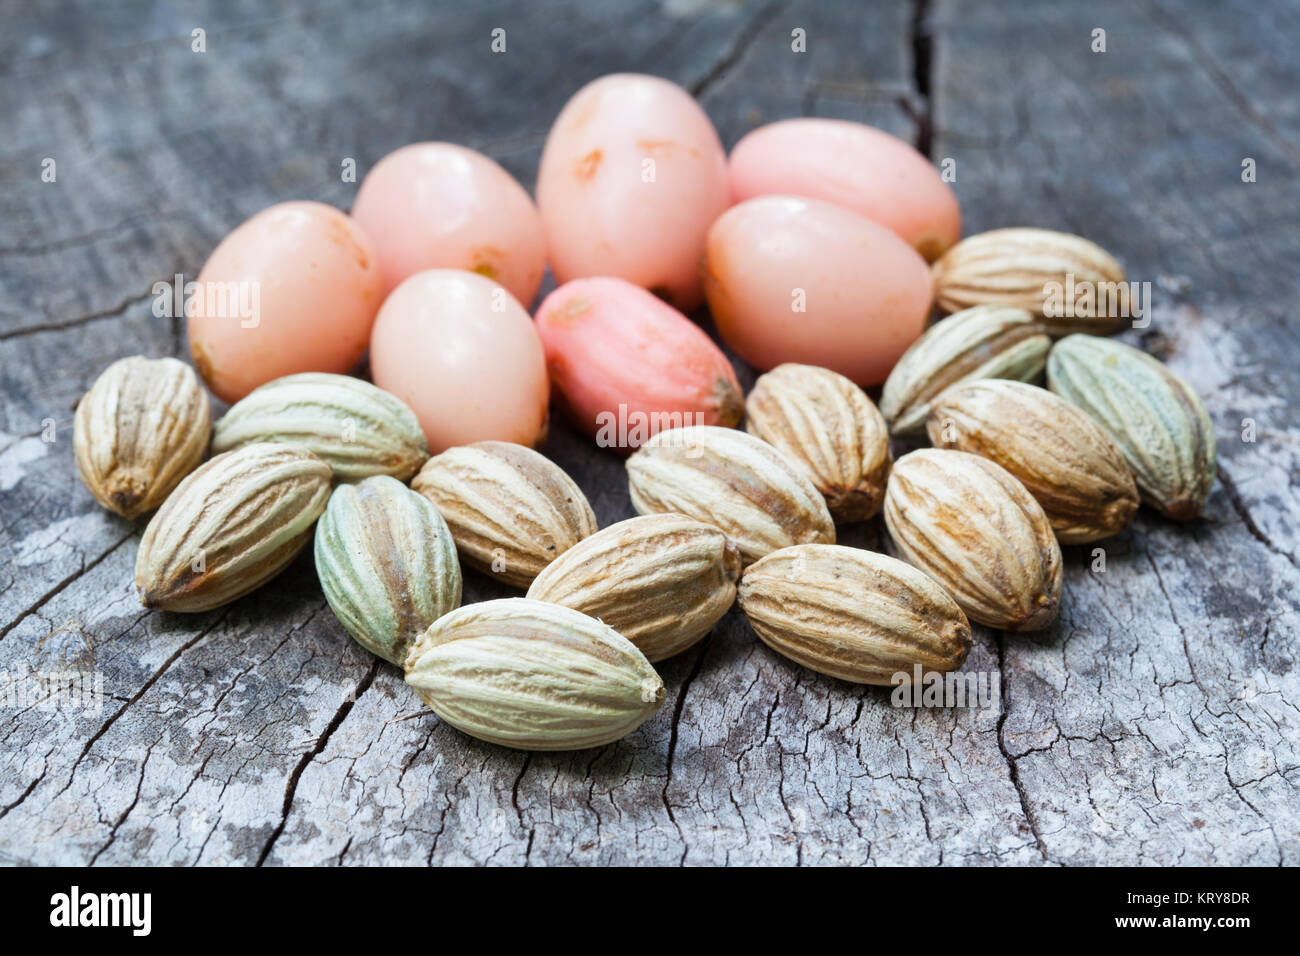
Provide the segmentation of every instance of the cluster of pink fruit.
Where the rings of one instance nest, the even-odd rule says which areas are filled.
[[[577,422],[595,434],[602,414],[621,407],[629,414],[675,413],[693,423],[735,425],[743,404],[731,364],[706,334],[682,314],[707,300],[721,337],[744,359],[762,371],[786,361],[832,368],[864,386],[880,384],[929,319],[933,289],[927,264],[959,239],[961,223],[956,197],[927,159],[902,140],[861,124],[820,119],[791,119],[755,129],[727,156],[708,116],[684,90],[658,77],[622,74],[599,78],[576,93],[553,124],[538,169],[537,204],[504,169],[480,153],[448,143],[415,143],[386,156],[364,178],[351,216],[317,202],[290,202],[271,207],[239,226],[212,252],[186,310],[194,363],[216,395],[231,402],[274,378],[305,371],[348,372],[369,352],[372,378],[415,410],[433,451],[488,438],[533,445],[544,434],[552,384]],[[548,262],[560,286],[529,316]]]

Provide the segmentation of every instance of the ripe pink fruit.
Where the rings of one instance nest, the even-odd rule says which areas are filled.
[[[553,386],[560,392],[570,416],[602,446],[631,450],[664,429],[699,424],[735,427],[743,413],[743,394],[727,357],[697,325],[651,293],[621,278],[598,277],[571,280],[549,294],[535,316]]]
[[[692,310],[703,300],[699,266],[709,225],[730,205],[731,194],[724,148],[707,114],[687,91],[662,78],[637,74],[612,74],[594,80],[573,95],[552,125],[539,163],[536,191],[538,208],[545,228],[548,257],[557,282],[586,277],[617,276],[658,292],[677,309]]]
[[[928,158],[904,141],[878,129],[856,122],[817,118],[798,118],[778,121],[752,130],[736,144],[729,159],[729,174],[735,203],[763,195],[791,195],[818,199],[849,209],[890,229],[929,261],[934,261],[961,238],[961,217],[956,195]]]

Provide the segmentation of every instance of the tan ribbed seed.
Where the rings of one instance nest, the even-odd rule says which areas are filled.
[[[921,449],[900,457],[892,471],[883,511],[890,535],[903,558],[942,584],[974,622],[1009,630],[1035,630],[1048,626],[1057,614],[1062,585],[1062,554],[1044,510],[1017,479],[999,465],[975,455],[955,450]]]
[[[662,660],[689,647],[706,635],[733,604],[742,561],[737,547],[718,528],[679,514],[641,516],[617,523],[583,540],[546,567],[531,584],[527,597],[571,607],[606,623],[637,646],[651,662]]]
[[[639,514],[680,513],[715,526],[736,543],[746,564],[780,548],[803,543],[834,543],[835,528],[824,498],[801,469],[773,446],[740,430],[709,426],[692,426],[659,432],[626,461],[632,504]]]
[[[757,635],[776,652],[821,673],[859,683],[889,685],[902,672],[910,682],[915,664],[925,672],[948,672],[962,665],[971,645],[971,631],[965,615],[946,591],[933,579],[902,561],[869,551],[841,546],[808,544],[777,550],[748,568],[739,589],[740,604]]]
[[[1029,310],[1048,333],[1056,337],[1076,332],[1109,335],[1129,325],[1132,304],[1123,267],[1108,253],[1093,242],[1071,234],[1042,229],[1017,227],[998,229],[968,237],[949,249],[932,267],[937,305],[944,311],[955,312],[979,305],[1003,305]]]
[[[429,457],[425,436],[413,411],[395,396],[353,376],[323,373],[303,373],[277,379],[258,388],[237,403],[215,424],[213,439],[214,454],[258,441],[282,441],[302,444],[331,466],[336,482],[353,482],[375,475],[388,475],[406,482]]]
[[[380,475],[335,488],[315,530],[314,555],[317,574],[330,607],[352,637],[367,650],[399,666],[403,664],[411,644],[438,618],[461,604],[462,580],[456,549],[447,526],[431,502],[390,476]]]
[[[73,448],[79,475],[99,505],[130,519],[159,507],[181,480],[203,461],[211,434],[210,403],[191,367],[173,358],[153,360],[138,356],[115,361],[103,372],[77,406],[74,422]]]
[[[559,466],[531,448],[506,442],[487,441],[452,448],[428,460],[410,486],[431,501],[445,520],[453,536],[462,561],[513,586],[525,588],[555,558],[598,529],[595,515],[581,489]]]
[[[808,476],[825,498],[834,521],[846,523],[871,518],[880,507],[892,458],[887,425],[878,410],[862,390],[847,377],[825,368],[790,363],[784,364],[759,377],[746,401],[746,430],[781,451]]]
[[[1143,501],[1174,520],[1189,520],[1200,514],[1214,484],[1217,456],[1215,431],[1203,404],[1189,384],[1151,356],[1121,343],[1077,334],[1060,340],[1049,355],[1047,374],[1049,389],[1086,412],[1115,440],[1133,473]]]
[[[189,475],[176,489],[147,525],[137,556],[135,580],[142,605],[171,611],[198,612],[221,606],[256,589],[284,569],[311,539],[313,524],[325,508],[330,494],[331,474],[329,466],[302,446],[285,443],[256,443],[216,456]]]
[[[1061,544],[1088,543],[1116,533],[1131,523],[1139,505],[1138,490],[1119,447],[1084,411],[1043,389],[1016,381],[972,381],[947,390],[933,405],[926,426],[931,441],[937,448],[953,448],[979,455],[1000,465],[1018,479],[1042,506]]]
[[[511,598],[472,604],[439,618],[414,644],[405,664],[406,680],[439,717],[467,734],[494,743],[523,750],[576,750],[604,745],[627,735],[656,712],[665,697],[665,684],[641,652],[630,642],[605,624],[568,607],[524,598]]]
[[[895,436],[922,431],[930,405],[945,389],[964,381],[980,379],[1005,379],[1032,382],[1041,376],[1052,341],[1024,309],[1000,306],[978,306],[956,313],[934,324],[902,355],[883,387],[879,408]]]

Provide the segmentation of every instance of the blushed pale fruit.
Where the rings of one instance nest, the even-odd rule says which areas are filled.
[[[709,306],[722,339],[745,360],[762,371],[789,362],[829,368],[864,386],[881,384],[900,356],[923,331],[931,309],[932,285],[925,259],[888,229],[856,213],[819,200],[766,195],[742,203],[725,212],[709,229],[704,276]]]
[[[881,130],[856,122],[817,118],[794,118],[763,125],[744,136],[730,152],[729,173],[734,201],[741,202],[760,195],[783,194],[819,199],[852,210],[890,229],[931,262],[960,238],[961,218],[956,196],[928,159],[910,144]]]
[[[923,672],[946,672],[960,667],[971,647],[971,631],[964,613],[942,587],[929,576],[899,560],[860,549],[833,545],[807,544],[774,551],[747,569],[738,593],[741,606],[758,636],[775,651],[816,671],[853,682],[888,685],[902,672],[910,682],[914,666],[919,665]]]
[[[336,488],[316,528],[314,544],[315,563],[322,589],[332,610],[352,637],[367,650],[399,666],[403,664],[411,644],[438,618],[459,606],[463,587],[455,545],[447,526],[433,504],[392,477],[380,475]]]
[[[611,628],[569,607],[516,597],[473,604],[442,617],[414,644],[405,664],[406,680],[439,717],[467,734],[496,744],[526,750],[575,750],[601,746],[624,737],[656,712],[666,694],[663,682],[641,652]]]
[[[552,125],[539,163],[536,194],[545,229],[551,267],[559,283],[590,276],[616,276],[653,291],[684,312],[693,309],[702,300],[698,267],[709,225],[731,204],[725,152],[709,117],[686,91],[665,79],[639,74],[611,74],[593,81],[573,95]]]
[[[424,142],[407,145],[381,158],[361,182],[352,214],[374,241],[383,275],[385,296],[410,275],[432,268],[464,269],[500,282],[525,307],[535,298],[545,269],[545,241],[541,218],[528,193],[506,170],[484,154],[449,142]]]
[[[631,501],[638,514],[679,513],[716,526],[736,543],[746,564],[780,548],[810,542],[834,543],[835,528],[824,498],[801,469],[771,445],[739,430],[710,426],[696,426],[659,432],[627,460]]]
[[[212,391],[225,402],[235,402],[272,379],[301,372],[346,373],[362,358],[382,296],[382,280],[373,243],[357,223],[339,210],[321,203],[298,201],[273,205],[237,227],[214,249],[197,278],[198,291],[188,300],[188,331],[194,364]]]
[[[181,612],[205,611],[226,604],[252,591],[282,571],[311,540],[313,524],[325,508],[330,494],[331,474],[329,466],[304,447],[285,443],[256,443],[216,456],[195,470],[173,492],[147,525],[136,557],[135,582],[143,606]]]
[[[190,366],[171,358],[153,360],[138,356],[116,360],[101,374],[77,406],[74,422],[74,453],[80,477],[99,505],[130,519],[157,508],[186,475],[201,463],[208,446],[211,430],[209,401]]]
[[[691,424],[734,426],[740,421],[744,399],[735,374],[725,355],[697,325],[646,290],[616,277],[572,280],[549,294],[536,315],[536,324],[546,352],[549,374],[574,420],[603,447],[634,449],[659,430]]]
[[[887,427],[880,413],[864,392],[845,377],[827,369],[786,363],[759,377],[746,401],[746,431],[776,447],[802,469],[825,498],[832,517],[841,524],[869,518],[879,510],[892,458]]]
[[[1044,389],[1014,381],[971,381],[948,389],[933,403],[926,427],[933,446],[971,452],[997,463],[1018,479],[1042,506],[1061,544],[1088,543],[1115,534],[1131,523],[1139,504],[1137,487],[1119,448],[1085,412]]]
[[[1057,614],[1062,586],[1062,555],[1044,510],[1017,479],[999,465],[976,455],[954,450],[922,449],[903,456],[896,462],[890,478],[883,511],[889,532],[902,557],[943,585],[972,621],[1007,630],[1037,630],[1048,626]]]
[[[448,524],[462,560],[473,567],[516,587],[527,587],[548,563],[597,530],[596,517],[580,487],[557,465],[534,450],[507,442],[482,442],[450,449],[428,460],[410,486],[431,501]]]
[[[1059,341],[1048,356],[1047,373],[1049,389],[1089,414],[1117,443],[1134,475],[1142,500],[1170,518],[1187,521],[1199,515],[1212,489],[1217,470],[1215,431],[1203,404],[1189,384],[1151,356],[1122,343],[1075,334]]]
[[[305,446],[330,465],[336,482],[353,482],[375,475],[389,475],[406,482],[428,457],[427,442],[414,413],[398,397],[356,377],[321,373],[304,373],[278,379],[258,388],[236,404],[216,423],[213,438],[213,452],[220,453],[245,444],[262,441],[285,441]]]
[[[530,316],[504,287],[476,273],[438,269],[418,273],[405,280],[386,300],[376,320],[371,340],[370,362],[375,384],[398,397],[416,413],[432,453],[477,441],[498,440],[533,446],[544,437],[547,424],[549,385],[543,348]]]
[[[999,306],[975,306],[936,322],[906,351],[891,372],[881,393],[880,410],[894,435],[906,435],[923,430],[931,403],[946,389],[960,382],[978,379],[1010,379],[1032,383],[1041,376],[1052,341],[1034,322],[1032,315],[1023,309]]]
[[[738,549],[719,529],[681,514],[641,516],[619,522],[584,539],[541,571],[530,587],[527,597],[568,606],[603,621],[636,645],[652,663],[689,648],[707,634],[733,604],[742,561]]]

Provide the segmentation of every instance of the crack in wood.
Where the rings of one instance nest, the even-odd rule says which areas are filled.
[[[908,103],[903,104],[905,109],[912,113],[917,126],[915,147],[924,155],[932,159],[934,122],[933,115],[933,100],[931,94],[933,58],[933,41],[931,25],[929,19],[931,11],[930,0],[914,0],[910,29],[910,36],[913,64],[913,81],[921,106],[920,110],[914,111]]]
[[[151,291],[144,294],[131,297],[114,306],[70,319],[0,331],[0,341],[11,340],[47,332],[64,331],[84,326],[93,322],[117,318],[136,306],[150,300],[154,297]]]
[[[72,784],[78,768],[91,749],[132,705],[141,699],[173,665],[183,653],[196,645],[220,625],[231,613],[232,608],[228,605],[214,620],[173,652],[153,674],[144,682],[136,693],[120,708],[88,739],[68,772],[68,779],[59,792],[61,794],[67,791]]]
[[[1294,566],[1300,569],[1300,562],[1294,554],[1285,550],[1276,544],[1255,522],[1243,500],[1237,487],[1231,476],[1220,463],[1218,470],[1218,477],[1232,507],[1242,521],[1248,532],[1268,550],[1286,559]]]
[[[362,695],[369,689],[379,671],[382,661],[376,657],[353,690],[343,701],[317,739],[315,745],[301,757],[288,778],[280,820],[263,847],[256,861],[256,866],[263,866],[284,830],[291,813],[298,783],[307,767],[325,748],[333,734],[344,721]]]
[[[700,79],[690,86],[689,91],[695,99],[702,99],[708,91],[738,65],[752,44],[785,7],[784,3],[770,3],[762,8],[744,25],[731,45]]]
[[[997,722],[996,734],[998,747],[1007,764],[1010,781],[1017,795],[1021,811],[1034,839],[1038,851],[1045,862],[1050,862],[1044,841],[1031,805],[1030,799],[1021,782],[1016,759],[1009,751],[1005,742],[1004,727],[1009,711],[1010,687],[1005,664],[1005,632],[996,631],[998,669],[1001,675],[1001,706]]]
[[[33,605],[21,612],[8,624],[0,630],[0,641],[32,615],[36,613],[49,602],[115,552],[124,543],[134,537],[135,531],[133,530],[121,538],[106,551],[87,563],[83,562],[79,569],[62,580],[38,599]]]
[[[1255,107],[1204,47],[1177,17],[1170,14],[1154,0],[1147,0],[1147,5],[1170,31],[1177,34],[1192,54],[1191,60],[1202,68],[1224,95],[1237,109],[1274,142],[1294,166],[1300,167],[1300,148],[1283,136],[1273,123]]]

